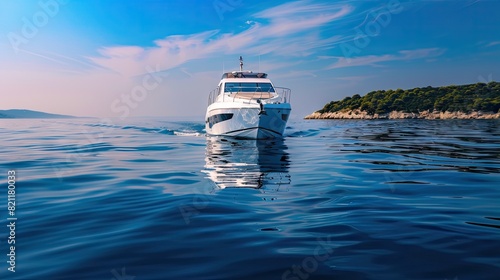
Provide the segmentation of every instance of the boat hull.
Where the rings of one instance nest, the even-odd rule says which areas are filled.
[[[213,106],[209,106],[206,117],[206,130],[208,135],[227,136],[248,139],[267,139],[281,137],[282,138],[291,109],[290,104],[286,103],[280,104],[265,104],[262,111],[258,104],[252,104],[244,107],[234,108],[224,108]]]

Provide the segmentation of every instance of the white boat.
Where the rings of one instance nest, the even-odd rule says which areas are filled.
[[[291,89],[280,87],[275,87],[271,81],[267,77],[267,73],[254,73],[251,71],[243,71],[243,61],[240,56],[240,71],[236,71],[224,73],[218,87],[210,93],[208,103],[205,120],[206,124],[206,131],[208,135],[227,136],[249,139],[265,139],[279,137],[283,135],[291,110],[290,101]]]

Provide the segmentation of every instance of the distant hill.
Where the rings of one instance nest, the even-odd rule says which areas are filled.
[[[46,113],[44,112],[35,111],[22,109],[12,109],[10,110],[0,110],[0,119],[5,118],[17,119],[18,118],[76,118],[73,116],[63,115]]]
[[[338,101],[332,101],[316,112],[305,118],[447,118],[443,115],[449,114],[451,118],[473,118],[480,117],[486,113],[490,114],[492,118],[496,118],[500,113],[500,83],[496,82],[462,85],[454,85],[438,87],[427,87],[410,89],[384,90],[372,91],[363,96],[356,94]]]

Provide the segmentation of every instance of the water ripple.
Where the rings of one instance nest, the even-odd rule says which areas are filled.
[[[432,121],[416,120],[374,120],[290,121],[284,140],[252,141],[204,136],[203,121],[196,122],[140,118],[103,123],[93,119],[47,120],[1,120],[0,125],[1,169],[16,171],[17,225],[17,279],[118,279],[124,273],[137,279],[304,279],[367,279],[493,279],[500,274],[499,239],[500,219],[498,182],[500,178],[500,122],[493,120]],[[2,270],[0,279],[14,279],[8,270]],[[2,191],[0,200],[7,201],[7,192]],[[6,246],[0,247],[6,255]]]

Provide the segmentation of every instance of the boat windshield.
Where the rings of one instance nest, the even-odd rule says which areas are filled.
[[[245,82],[243,83],[225,83],[225,92],[276,92],[271,84],[272,83],[253,83]]]

